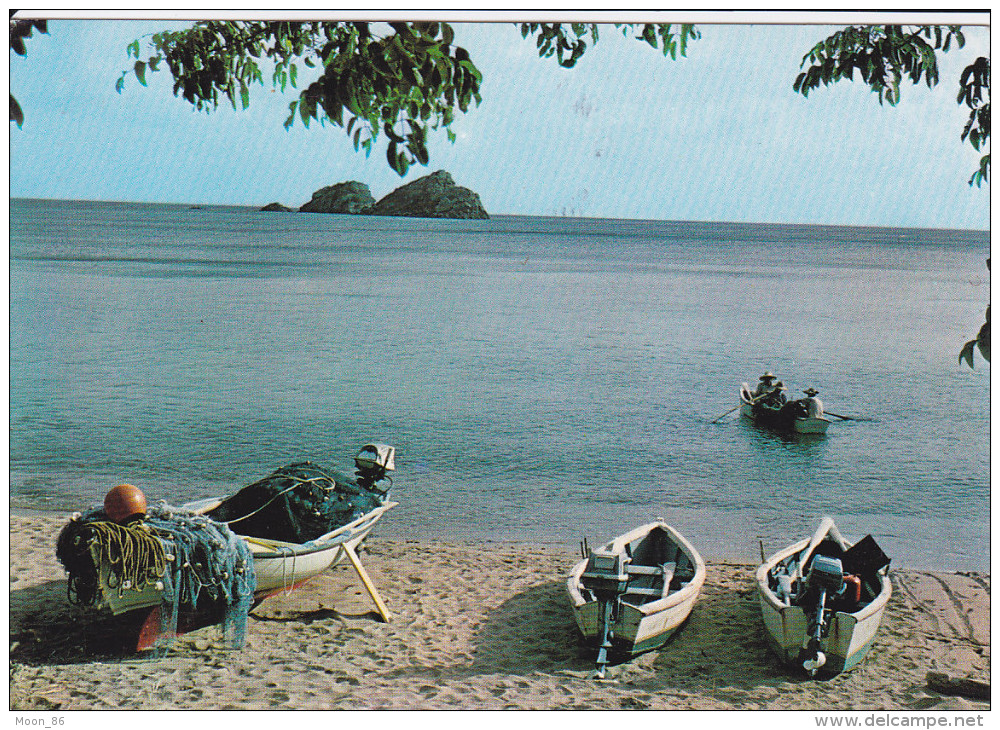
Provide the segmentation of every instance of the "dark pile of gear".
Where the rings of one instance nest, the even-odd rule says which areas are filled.
[[[207,614],[221,613],[224,636],[231,646],[240,647],[245,642],[247,615],[252,605],[256,581],[250,547],[226,526],[203,516],[172,508],[160,502],[143,512],[114,520],[106,508],[97,508],[76,517],[61,531],[57,541],[56,555],[68,572],[68,597],[73,604],[90,605],[101,602],[98,570],[107,570],[105,584],[121,596],[127,591],[143,591],[151,587],[160,592],[161,610],[160,644],[168,642],[176,633],[179,612],[184,611],[201,611]]]
[[[213,519],[225,523],[241,535],[301,544],[315,539],[349,523],[382,504],[387,493],[376,486],[377,481],[385,477],[385,469],[359,469],[357,477],[353,478],[333,470],[326,469],[307,461],[282,467],[269,476],[246,487],[205,514]]]

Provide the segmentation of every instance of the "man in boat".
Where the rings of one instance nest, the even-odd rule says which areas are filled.
[[[802,392],[808,397],[801,400],[806,408],[806,416],[812,418],[819,418],[823,416],[823,405],[821,401],[815,397],[819,393],[816,389],[809,387]]]
[[[769,403],[777,407],[781,407],[787,402],[787,398],[784,392],[787,390],[782,381],[776,381],[769,394],[765,400]]]
[[[774,386],[773,383],[775,376],[768,371],[763,374],[759,379],[759,382],[752,394],[753,402],[760,402],[766,395],[770,394]]]

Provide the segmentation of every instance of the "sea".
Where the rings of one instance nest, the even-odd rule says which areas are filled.
[[[350,473],[354,454],[368,442],[388,443],[398,449],[391,496],[400,505],[386,515],[375,534],[398,540],[469,542],[492,550],[512,541],[551,545],[575,552],[585,537],[591,546],[652,519],[665,518],[709,559],[751,562],[810,533],[818,517],[831,516],[851,540],[870,534],[900,568],[989,571],[990,365],[977,354],[974,369],[959,363],[959,350],[980,330],[989,298],[989,233],[981,231],[504,216],[479,221],[265,212],[243,207],[11,199],[10,204],[10,507],[66,514],[99,504],[110,487],[125,481],[170,504],[233,492],[284,465],[305,459]],[[739,386],[770,370],[794,396],[813,386],[828,410],[839,415],[824,436],[786,436],[760,430],[734,412]]]

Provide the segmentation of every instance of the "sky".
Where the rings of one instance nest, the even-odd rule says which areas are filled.
[[[699,14],[700,39],[689,44],[687,57],[674,60],[608,25],[573,70],[538,57],[533,40],[524,40],[513,22],[453,22],[456,43],[466,48],[483,75],[481,104],[453,122],[454,144],[440,131],[431,133],[429,165],[413,167],[402,179],[386,165],[384,136],[369,157],[355,151],[346,133],[335,125],[282,128],[294,92],[254,86],[248,111],[235,111],[226,106],[206,115],[172,94],[169,72],[150,73],[146,89],[130,74],[120,95],[114,83],[131,64],[125,49],[132,40],[157,31],[191,24],[166,20],[56,19],[27,42],[27,58],[10,53],[10,89],[26,114],[23,129],[10,123],[10,197],[27,197],[262,206],[275,201],[297,209],[319,188],[352,179],[369,185],[375,199],[434,170],[447,170],[458,185],[475,190],[489,214],[989,229],[989,185],[968,186],[980,155],[959,137],[969,114],[956,103],[960,71],[979,55],[989,55],[989,27],[966,26],[966,48],[939,55],[940,83],[933,89],[906,83],[898,106],[883,105],[862,82],[842,82],[802,96],[791,89],[804,55],[838,26],[859,19],[814,15],[791,16],[773,13],[741,14],[733,24],[731,15]],[[685,19],[647,13],[651,20],[678,22]],[[866,22],[886,21],[869,13]]]

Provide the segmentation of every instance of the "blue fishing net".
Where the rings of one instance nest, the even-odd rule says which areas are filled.
[[[167,552],[168,569],[164,572],[160,644],[167,642],[172,634],[176,633],[178,613],[181,609],[221,608],[223,612],[223,635],[231,647],[238,648],[245,643],[247,619],[256,585],[252,554],[248,544],[227,527],[204,516],[179,511],[162,502],[148,509],[145,522],[161,539]]]
[[[111,522],[102,508],[95,508],[69,523],[62,531],[57,542],[57,556],[69,573],[68,589],[71,601],[86,605],[97,603],[101,596],[98,583],[99,572],[102,564],[108,568],[108,588],[117,589],[120,595],[129,590],[141,591],[152,585],[159,589],[161,600],[161,628],[155,645],[161,648],[169,644],[176,633],[180,612],[199,611],[212,619],[220,613],[224,638],[231,647],[238,648],[245,643],[247,619],[257,584],[250,547],[226,526],[201,515],[195,515],[160,502],[150,506],[144,519],[123,525]]]

